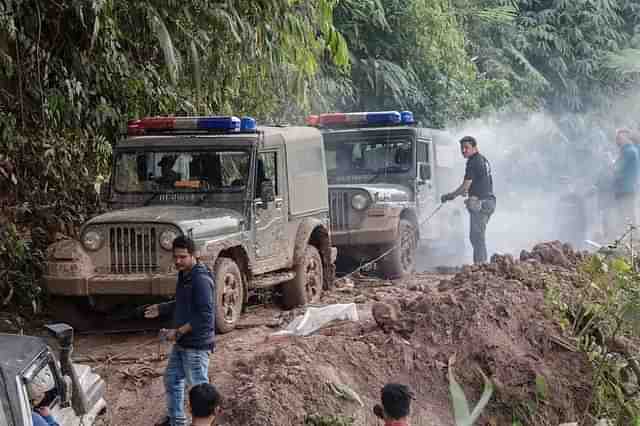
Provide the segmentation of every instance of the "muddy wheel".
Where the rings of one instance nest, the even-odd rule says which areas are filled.
[[[319,301],[323,288],[323,268],[322,259],[316,247],[309,245],[305,249],[304,255],[300,263],[295,266],[296,277],[292,280],[282,285],[283,301],[284,308],[288,309]]]
[[[415,228],[411,222],[405,219],[401,219],[398,226],[398,245],[386,256],[381,261],[381,271],[384,276],[391,279],[401,278],[411,274],[415,271],[416,257],[416,251],[417,241]]]
[[[222,257],[217,259],[214,266],[216,295],[216,307],[215,318],[216,328],[219,333],[226,333],[232,331],[235,327],[240,318],[244,300],[244,290],[241,272],[236,263],[231,259]]]

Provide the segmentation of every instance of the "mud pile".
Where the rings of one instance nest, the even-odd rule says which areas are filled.
[[[305,417],[314,413],[352,417],[357,425],[378,425],[371,412],[381,386],[388,381],[400,381],[410,385],[416,393],[412,425],[453,425],[448,393],[447,362],[452,355],[456,355],[456,374],[471,401],[477,401],[483,384],[476,368],[480,368],[495,382],[495,393],[479,424],[505,425],[517,418],[525,424],[556,424],[579,420],[590,398],[591,366],[586,357],[574,350],[571,341],[553,320],[545,304],[545,290],[550,284],[569,288],[580,285],[580,278],[575,269],[586,255],[558,242],[538,244],[530,251],[523,251],[519,259],[495,255],[487,266],[465,266],[460,273],[443,280],[436,280],[428,274],[419,274],[412,280],[389,286],[382,282],[377,285],[355,281],[353,285],[327,296],[329,302],[356,300],[363,315],[361,322],[335,325],[313,336],[266,343],[251,356],[239,358],[233,365],[232,375],[239,383],[227,400],[225,425],[303,425]],[[384,320],[375,320],[371,314],[372,305],[375,311],[384,312]]]

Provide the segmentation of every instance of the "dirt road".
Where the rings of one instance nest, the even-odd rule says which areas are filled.
[[[358,302],[359,323],[347,325],[343,324],[323,330],[321,334],[309,337],[267,341],[267,337],[279,329],[276,325],[285,325],[303,309],[285,312],[273,306],[252,307],[244,316],[238,330],[228,334],[217,336],[216,351],[211,357],[210,378],[227,398],[225,419],[222,424],[246,424],[242,418],[250,419],[259,412],[271,410],[275,419],[263,419],[251,424],[280,424],[276,418],[290,411],[292,425],[300,423],[310,406],[270,407],[256,408],[268,401],[256,387],[254,366],[268,364],[288,367],[287,372],[272,378],[275,383],[299,378],[296,372],[313,367],[318,383],[292,384],[291,393],[297,392],[302,388],[313,394],[303,397],[309,400],[332,398],[342,399],[360,417],[358,424],[375,424],[371,409],[378,391],[383,384],[392,378],[413,384],[415,388],[421,386],[409,370],[400,368],[390,359],[382,359],[385,348],[397,346],[399,359],[405,356],[401,349],[406,345],[379,330],[371,317],[371,303],[378,299],[404,294],[408,287],[415,286],[414,280],[392,284],[379,279],[357,279],[358,289],[348,285],[324,295],[322,304]],[[165,404],[162,377],[170,345],[158,342],[152,333],[132,334],[77,336],[75,357],[94,366],[107,381],[107,396],[109,411],[102,423],[106,425],[151,425],[163,416]],[[446,425],[451,423],[448,407],[443,407],[441,401],[446,401],[446,395],[434,394],[432,400],[419,403],[430,413],[431,420],[423,425]],[[364,406],[339,396],[341,384],[356,389]],[[421,285],[434,285],[446,276],[434,274],[420,274]],[[296,357],[308,353],[323,353],[322,361],[308,359],[309,365],[302,365]],[[246,399],[256,397],[254,411]],[[369,362],[380,363],[378,367],[369,369]],[[335,413],[346,411],[336,407]],[[299,398],[291,397],[292,404]]]
[[[448,391],[448,363],[455,354],[455,373],[470,400],[477,400],[483,388],[478,368],[485,372],[495,384],[495,394],[477,425],[510,425],[516,418],[523,424],[557,424],[576,421],[585,411],[591,387],[592,366],[584,354],[573,349],[569,338],[550,314],[544,300],[547,285],[568,289],[582,285],[575,268],[583,256],[555,242],[536,246],[518,261],[509,256],[494,256],[490,265],[467,266],[454,275],[420,273],[408,280],[391,283],[384,280],[359,276],[352,280],[340,281],[335,289],[323,296],[322,304],[356,303],[360,321],[336,323],[307,337],[266,338],[305,310],[285,311],[266,306],[251,309],[243,318],[240,329],[217,338],[217,348],[210,361],[210,378],[225,395],[223,426],[303,425],[309,415],[339,415],[353,420],[350,424],[364,426],[379,424],[370,410],[378,400],[380,387],[391,380],[409,384],[414,393],[412,425],[447,426],[453,424]],[[76,357],[90,361],[107,380],[110,410],[102,423],[108,425],[151,425],[164,415],[164,393],[162,377],[169,345],[158,343],[151,334],[142,335],[82,336],[78,339]],[[396,314],[384,320],[372,317],[372,306],[392,308]],[[549,389],[544,404],[537,404],[539,382]]]

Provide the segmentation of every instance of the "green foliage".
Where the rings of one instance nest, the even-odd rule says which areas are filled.
[[[40,265],[43,258],[42,251],[34,250],[19,236],[15,225],[12,224],[0,230],[0,288],[2,295],[0,302],[0,307],[4,307],[10,303],[25,306],[31,306],[34,312],[38,311],[41,289],[36,282],[36,277],[41,272],[37,270],[37,265]]]
[[[494,79],[506,79],[512,88],[514,96],[529,106],[542,105],[556,113],[585,111],[606,102],[610,97],[623,92],[634,82],[638,82],[634,64],[635,52],[629,48],[637,47],[636,34],[640,4],[636,1],[624,1],[616,2],[605,0],[541,2],[537,0],[456,0],[455,4],[460,11],[470,43],[469,47],[481,72]],[[483,10],[496,12],[488,16]],[[500,13],[504,7],[508,12]]]
[[[449,388],[454,414],[456,426],[472,426],[479,417],[489,401],[493,393],[493,384],[481,369],[477,369],[484,381],[484,387],[483,392],[476,406],[471,410],[464,391],[455,378],[454,369],[455,358],[453,355],[449,360],[448,370]]]
[[[486,82],[478,76],[474,65],[465,51],[465,34],[449,2],[442,0],[414,0],[410,1],[382,0],[357,1],[349,0],[338,4],[335,14],[335,25],[345,35],[352,57],[351,73],[347,81],[335,85],[349,88],[344,96],[337,90],[329,93],[329,97],[335,96],[334,103],[338,109],[359,110],[410,109],[425,124],[439,126],[468,117],[479,111],[482,101],[493,101],[506,86],[496,85],[495,95],[490,93],[494,87],[493,82]],[[324,77],[340,80],[341,75],[329,70]]]
[[[602,253],[591,256],[581,267],[580,271],[588,280],[575,296],[558,292],[548,293],[547,301],[551,303],[553,310],[562,316],[565,330],[579,338],[579,347],[594,364],[593,393],[585,416],[614,419],[614,424],[632,424],[640,415],[640,405],[635,395],[640,389],[637,375],[640,371],[632,349],[640,334],[640,276],[633,268],[631,262],[619,253]]]

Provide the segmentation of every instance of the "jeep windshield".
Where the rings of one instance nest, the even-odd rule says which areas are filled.
[[[246,150],[214,150],[169,151],[130,151],[120,152],[116,155],[114,175],[114,188],[117,192],[126,193],[149,193],[153,194],[176,193],[241,193],[245,191],[248,182],[250,155]]]
[[[406,134],[396,134],[390,135],[388,131],[370,134],[365,131],[356,133],[350,132],[330,134],[324,134],[324,143],[328,177],[329,184],[347,184],[381,182],[387,178],[392,181],[405,179],[407,174],[412,170],[413,166],[412,138]]]

